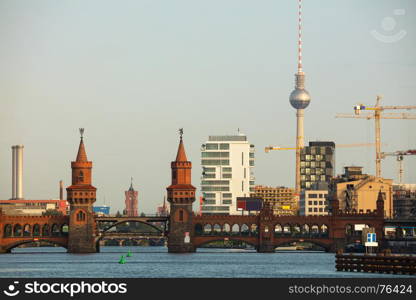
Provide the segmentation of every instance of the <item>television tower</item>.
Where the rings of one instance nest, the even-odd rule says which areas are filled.
[[[290,95],[289,99],[292,106],[297,110],[296,114],[297,120],[296,149],[296,163],[295,192],[299,198],[301,189],[300,184],[300,156],[301,150],[304,146],[304,109],[309,105],[311,98],[307,90],[305,90],[304,81],[305,83],[305,74],[302,69],[302,0],[298,0],[298,69],[295,75],[295,88]]]

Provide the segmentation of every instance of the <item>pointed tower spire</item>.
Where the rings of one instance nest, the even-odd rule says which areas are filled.
[[[81,128],[79,129],[81,137],[80,138],[80,143],[76,160],[78,162],[86,162],[88,161],[86,153],[85,148],[83,141],[83,138],[84,128]]]
[[[176,162],[186,162],[187,160],[187,159],[183,142],[183,137],[182,139],[183,133],[183,128],[180,128],[179,131],[180,137],[180,141],[176,158]]]
[[[133,177],[131,177],[131,184],[129,190],[130,191],[134,191],[133,184]]]

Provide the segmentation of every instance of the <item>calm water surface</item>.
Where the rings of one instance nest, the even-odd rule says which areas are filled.
[[[149,277],[153,278],[180,277],[315,277],[390,277],[394,275],[344,272],[335,272],[334,253],[290,251],[267,254],[258,253],[254,251],[231,249],[198,249],[198,253],[184,254],[169,254],[166,247],[101,247],[101,253],[89,254],[68,254],[64,248],[42,247],[44,248],[15,248],[11,254],[0,254],[0,277],[102,277]],[[126,258],[126,264],[119,264],[120,255],[126,255],[129,249],[132,253],[132,257]]]

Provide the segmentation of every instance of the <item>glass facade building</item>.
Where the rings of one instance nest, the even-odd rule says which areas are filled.
[[[312,142],[309,142],[309,145],[304,147],[301,151],[301,163],[300,167],[301,181],[301,189],[308,190],[313,189],[318,184],[324,182],[329,183],[335,174],[335,143],[326,141],[327,142],[316,141]]]

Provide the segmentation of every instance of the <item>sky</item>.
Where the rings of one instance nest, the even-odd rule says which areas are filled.
[[[293,89],[297,55],[297,0],[208,0],[59,0],[0,0],[0,199],[9,199],[11,195],[11,145],[24,144],[24,198],[29,199],[49,199],[58,197],[58,183],[61,179],[69,187],[71,175],[70,162],[75,159],[79,143],[78,127],[85,127],[85,142],[88,158],[93,161],[93,183],[97,188],[97,205],[108,204],[114,212],[124,208],[124,191],[128,189],[132,176],[134,186],[139,192],[139,212],[153,213],[162,202],[170,181],[170,162],[175,159],[178,143],[178,128],[184,127],[184,141],[188,158],[193,164],[192,180],[200,194],[200,147],[211,135],[236,134],[238,127],[256,147],[255,184],[294,187],[295,152],[291,151],[276,151],[266,154],[263,147],[270,145],[294,147],[296,126],[295,110],[289,104],[289,94]],[[306,87],[313,99],[305,112],[305,141],[328,140],[341,144],[374,143],[374,121],[334,118],[337,113],[353,113],[353,106],[359,103],[373,106],[377,95],[383,95],[383,105],[416,105],[416,56],[416,2],[412,0],[303,0],[303,68],[306,74]],[[416,120],[382,120],[382,151],[416,149]],[[336,173],[340,174],[345,165],[363,166],[366,173],[375,174],[374,147],[338,148],[336,152]],[[408,156],[405,160],[405,183],[416,183],[416,157]],[[383,160],[382,175],[397,180],[397,162],[393,156]]]

